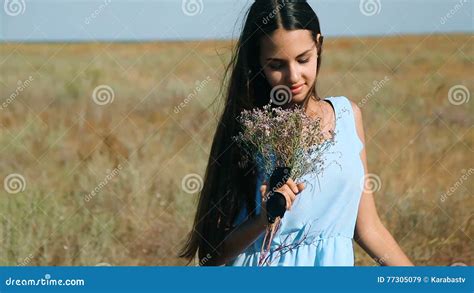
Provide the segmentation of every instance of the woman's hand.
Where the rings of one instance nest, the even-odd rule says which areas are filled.
[[[294,200],[296,199],[296,195],[298,194],[305,188],[304,183],[295,183],[290,177],[286,183],[279,188],[274,191],[283,194],[286,200],[286,210],[290,210]],[[268,195],[271,190],[268,190],[268,182],[264,182],[264,183],[260,188],[261,193],[262,197],[262,211],[266,219],[266,203],[268,199]]]

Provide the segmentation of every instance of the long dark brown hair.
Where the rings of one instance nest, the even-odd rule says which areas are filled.
[[[257,180],[256,168],[255,163],[250,163],[244,168],[239,167],[239,162],[242,154],[232,139],[240,130],[240,126],[236,119],[242,110],[260,107],[269,103],[271,88],[263,73],[263,69],[259,63],[260,39],[264,36],[271,36],[274,31],[280,28],[287,30],[305,29],[310,31],[316,44],[318,55],[317,66],[317,75],[320,69],[322,50],[322,35],[318,40],[316,35],[321,34],[318,17],[311,7],[306,1],[296,0],[256,0],[246,14],[246,19],[240,36],[232,54],[231,60],[225,70],[224,80],[228,80],[225,95],[223,110],[214,137],[196,212],[193,227],[184,246],[179,253],[179,257],[186,258],[191,262],[194,258],[197,251],[200,265],[211,265],[213,257],[221,255],[222,242],[232,229],[232,225],[240,210],[244,207],[252,214],[256,207],[255,195]],[[309,98],[320,99],[316,94],[316,80],[304,101],[305,108]],[[221,89],[226,86],[223,81]]]

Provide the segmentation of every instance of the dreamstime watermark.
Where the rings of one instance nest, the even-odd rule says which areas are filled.
[[[177,106],[174,107],[174,113],[177,114],[185,107],[186,107],[189,102],[203,89],[206,87],[211,80],[210,76],[207,76],[203,81],[199,81],[199,80],[196,81],[196,85],[192,92]]]
[[[454,194],[455,191],[467,180],[474,172],[474,168],[471,168],[467,170],[466,169],[462,169],[461,172],[463,175],[459,177],[459,179],[451,186],[448,189],[445,193],[441,194],[440,198],[441,202],[444,202],[445,201]]]
[[[380,13],[381,9],[381,4],[380,0],[360,0],[359,7],[360,10],[363,15],[368,16],[372,16]]]
[[[84,279],[52,279],[50,274],[45,274],[44,278],[36,279],[14,279],[10,277],[5,280],[5,285],[8,286],[84,286],[85,284]]]
[[[440,22],[443,25],[459,11],[464,5],[464,3],[466,3],[469,1],[465,0],[459,0],[458,3],[455,4],[453,8],[450,9],[447,14],[441,17]]]
[[[4,102],[0,104],[0,110],[4,110],[5,109],[12,103],[13,103],[20,93],[27,89],[29,86],[30,88],[31,82],[35,79],[31,76],[30,76],[24,81],[18,80],[16,90],[10,94],[10,95]]]
[[[113,90],[110,86],[106,85],[98,85],[94,90],[92,94],[92,100],[98,105],[102,106],[113,102],[115,97],[115,94]]]
[[[20,174],[16,173],[12,173],[5,177],[4,182],[4,187],[5,191],[11,194],[16,194],[25,191],[26,187],[26,181],[24,177]]]
[[[289,178],[290,169],[286,168],[283,170],[282,180],[278,182],[277,183],[271,190],[265,190],[265,193],[263,193],[263,188],[260,190],[261,194],[263,194],[263,200],[268,200],[273,194],[277,192],[278,188],[279,189],[287,183],[285,183]],[[267,184],[267,189],[269,185]]]
[[[87,25],[88,25],[95,19],[100,16],[100,15],[103,11],[111,2],[111,0],[103,0],[103,3],[99,5],[100,6],[96,9],[88,16],[84,19],[84,23]]]
[[[384,255],[380,257],[376,257],[375,260],[379,265],[382,265],[387,262],[390,258],[390,257],[386,252]]]
[[[111,171],[106,172],[108,173],[102,181],[89,193],[85,196],[84,197],[84,201],[88,202],[94,197],[107,185],[109,181],[116,177],[123,168],[121,164],[117,164],[119,165]]]
[[[212,256],[208,253],[207,252],[206,256],[205,256],[200,260],[198,265],[200,266],[204,266],[206,263],[212,259]]]
[[[282,2],[284,3],[279,3],[276,8],[275,8],[266,16],[262,19],[262,23],[266,25],[269,21],[270,20],[275,17],[278,12],[284,7],[285,7],[286,3],[287,2]]]
[[[24,258],[21,262],[18,263],[18,266],[26,266],[30,264],[33,259],[33,255],[31,254],[28,255],[28,256]]]
[[[190,16],[194,16],[202,13],[204,8],[204,4],[202,0],[182,0],[182,10],[185,15]]]
[[[376,93],[385,86],[386,83],[390,80],[388,76],[385,76],[383,80],[377,81],[378,80],[373,81],[373,86],[371,90],[358,104],[359,107],[363,107],[374,95]]]
[[[457,106],[463,104],[468,103],[470,98],[470,92],[468,88],[466,86],[462,85],[455,85],[450,88],[448,92],[448,99],[450,103]]]
[[[382,183],[380,177],[376,174],[373,173],[369,173],[365,175],[361,178],[360,185],[364,192],[376,192],[380,190],[381,189]]]
[[[4,5],[4,10],[7,15],[12,16],[17,16],[24,13],[26,9],[26,4],[24,0],[5,0]]]
[[[186,193],[193,194],[202,190],[203,186],[203,180],[202,178],[199,174],[193,173],[184,176],[181,182],[181,186],[182,188]]]
[[[270,102],[275,105],[280,106],[289,103],[292,99],[292,94],[291,90],[288,86],[282,85],[278,85],[274,87],[273,87],[270,93]]]

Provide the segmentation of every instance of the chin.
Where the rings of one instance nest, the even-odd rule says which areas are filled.
[[[292,97],[291,103],[300,104],[302,104],[304,101],[305,95],[302,93],[299,94]]]

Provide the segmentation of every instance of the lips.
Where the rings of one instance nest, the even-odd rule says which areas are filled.
[[[303,82],[303,84],[295,85],[290,87],[292,93],[295,94],[299,93],[301,90],[304,84]]]

